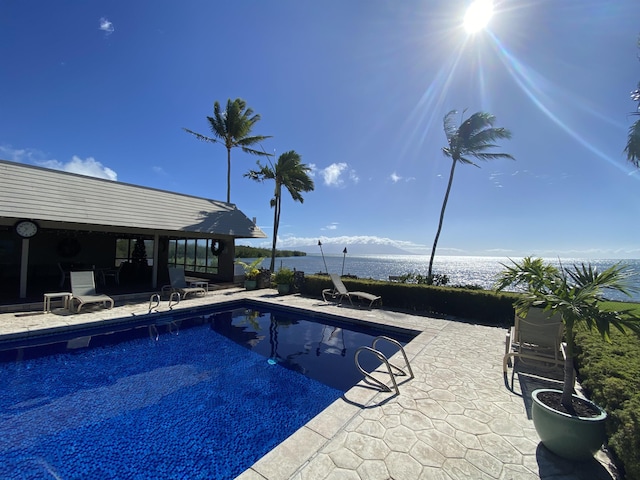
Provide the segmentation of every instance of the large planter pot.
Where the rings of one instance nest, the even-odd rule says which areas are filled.
[[[244,285],[246,290],[255,290],[257,287],[257,280],[253,279],[254,280],[245,280]]]
[[[288,284],[277,284],[277,290],[280,295],[288,294],[290,291],[290,285]]]
[[[605,411],[592,402],[583,399],[579,400],[585,402],[599,413],[593,417],[586,417],[574,416],[556,410],[542,402],[539,397],[542,392],[554,392],[561,394],[561,390],[547,389],[536,389],[532,394],[532,417],[535,428],[543,444],[550,450],[558,455],[571,460],[581,460],[590,458],[599,450],[605,438],[605,422],[607,415]]]

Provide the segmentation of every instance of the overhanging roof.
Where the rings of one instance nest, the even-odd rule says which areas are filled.
[[[266,238],[265,234],[233,204],[140,186],[0,160],[0,218],[17,219],[25,218],[47,222],[125,229],[129,230],[178,234],[178,232],[207,235],[221,235],[239,238]]]

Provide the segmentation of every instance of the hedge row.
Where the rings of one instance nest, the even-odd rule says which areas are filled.
[[[373,280],[343,278],[343,282],[349,291],[364,291],[381,297],[384,306],[407,311],[453,316],[487,325],[506,326],[513,325],[514,313],[513,305],[514,295],[509,293],[498,293],[482,290],[468,290],[459,288],[441,287],[425,285],[397,283]],[[329,277],[322,275],[305,276],[305,281],[301,291],[304,295],[321,298],[323,289],[332,289],[333,285]]]
[[[627,479],[640,479],[640,340],[635,334],[624,335],[612,329],[610,343],[604,342],[597,332],[580,332],[576,334],[577,362],[581,383],[591,399],[607,411],[608,417],[606,425],[609,448],[626,473]]]

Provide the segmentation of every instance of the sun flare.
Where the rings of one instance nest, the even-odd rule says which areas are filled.
[[[465,14],[463,24],[466,31],[471,34],[479,31],[486,27],[490,20],[493,14],[493,0],[474,0],[468,8]]]

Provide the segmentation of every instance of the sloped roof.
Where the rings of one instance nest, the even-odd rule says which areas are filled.
[[[170,233],[187,232],[208,235],[224,235],[240,238],[266,238],[265,234],[233,204],[119,182],[0,160],[0,217],[15,219],[27,218],[41,221],[143,230]]]

